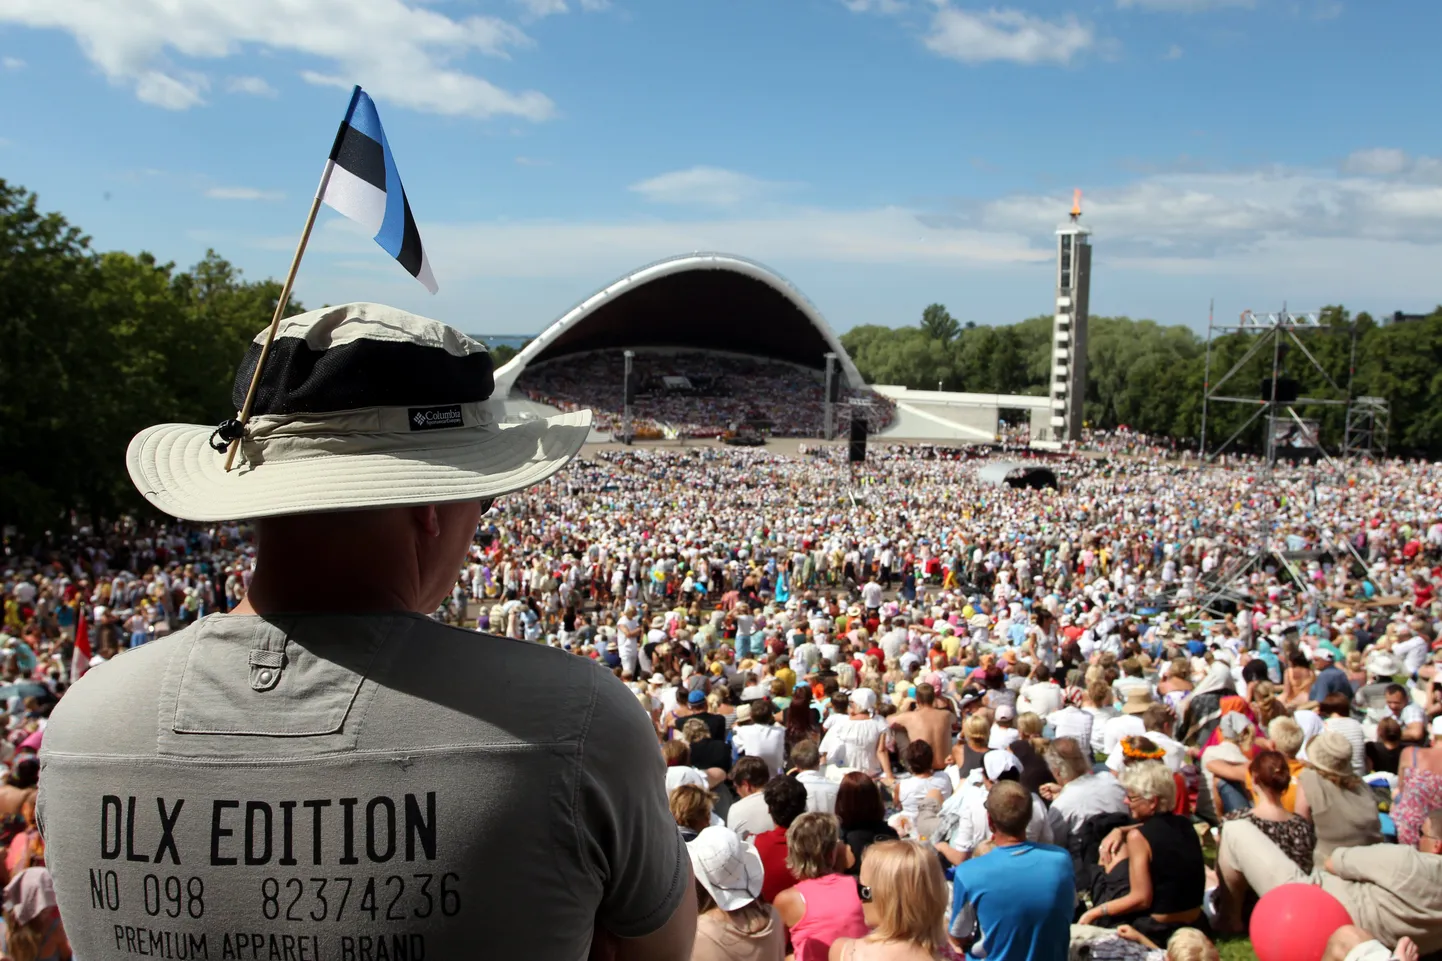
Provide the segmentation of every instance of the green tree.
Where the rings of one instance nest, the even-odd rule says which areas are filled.
[[[938,341],[944,345],[949,344],[957,337],[961,329],[959,323],[952,317],[944,306],[938,303],[934,303],[924,308],[920,325],[921,330],[931,339]]]

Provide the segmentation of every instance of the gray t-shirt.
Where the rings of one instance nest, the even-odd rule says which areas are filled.
[[[46,730],[39,815],[64,924],[77,958],[124,956],[328,959],[421,958],[492,956],[585,959],[597,923],[625,938],[659,929],[690,891],[688,857],[665,800],[662,761],[648,717],[628,690],[596,663],[548,647],[447,627],[418,615],[390,615],[214,616],[95,668],[66,694]]]

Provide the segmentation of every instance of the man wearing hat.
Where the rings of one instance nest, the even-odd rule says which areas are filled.
[[[538,483],[564,467],[587,438],[589,411],[508,424],[490,398],[494,378],[485,346],[440,323],[377,305],[351,303],[283,320],[265,363],[264,334],[252,346],[236,377],[236,408],[259,367],[251,419],[212,427],[166,423],[139,433],[126,453],[131,479],[156,508],[189,521],[253,518],[259,548],[251,588],[233,614],[211,616],[90,672],[69,690],[46,729],[39,814],[67,934],[78,957],[178,953],[164,945],[203,938],[215,957],[243,938],[253,955],[469,957],[483,933],[487,954],[585,959],[596,939],[620,957],[673,958],[690,952],[696,911],[688,858],[666,804],[655,733],[633,694],[600,665],[553,648],[446,627],[428,617],[452,589],[481,517],[495,499]],[[145,906],[172,889],[168,919]],[[234,442],[239,456],[228,471],[226,449]]]

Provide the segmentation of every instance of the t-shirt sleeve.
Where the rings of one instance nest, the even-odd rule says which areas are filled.
[[[1410,870],[1404,861],[1414,849],[1393,845],[1377,845],[1335,848],[1329,857],[1335,874],[1345,880],[1376,884],[1390,890],[1395,890],[1409,878]]]
[[[656,931],[670,918],[690,889],[689,861],[682,838],[667,805],[663,759],[647,716],[631,693],[612,677],[597,676],[592,713],[580,759],[578,841],[586,864],[601,883],[602,895],[597,920],[619,937],[640,937]]]

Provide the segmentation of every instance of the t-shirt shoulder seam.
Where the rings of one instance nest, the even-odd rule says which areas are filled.
[[[577,815],[571,820],[575,834],[574,842],[578,853],[584,853],[586,849],[583,835],[582,822],[584,818],[581,802],[587,746],[600,692],[599,679],[594,673],[588,677],[590,681],[590,692],[575,751],[576,775],[574,779],[573,796],[571,802],[571,810]],[[593,878],[604,887],[604,880],[596,876],[583,856],[581,861]]]

